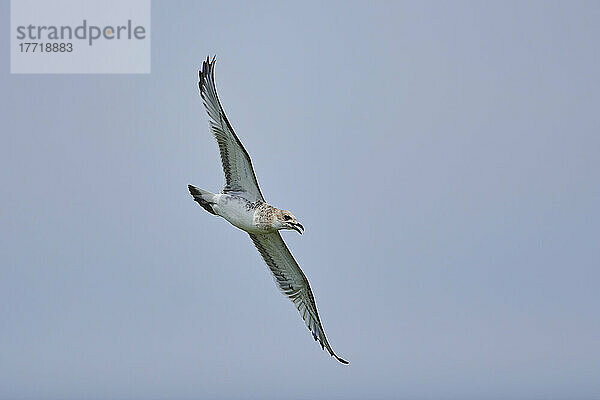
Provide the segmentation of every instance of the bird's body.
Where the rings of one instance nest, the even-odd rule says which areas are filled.
[[[281,292],[289,298],[295,305],[313,336],[331,355],[343,364],[349,364],[334,353],[326,338],[317,310],[313,294],[307,279],[290,252],[278,231],[283,230],[294,230],[301,234],[304,228],[289,211],[279,209],[268,204],[261,193],[249,156],[231,127],[218,98],[214,81],[214,60],[206,59],[199,74],[199,83],[200,93],[210,119],[210,128],[218,143],[226,182],[223,192],[216,194],[188,184],[188,189],[196,202],[211,214],[221,216],[237,228],[247,232],[270,270]]]
[[[274,218],[278,210],[274,207],[264,202],[258,201],[252,202],[241,195],[220,193],[215,194],[202,190],[190,185],[189,190],[197,193],[202,192],[200,196],[207,201],[208,201],[215,215],[221,216],[236,227],[248,233],[255,233],[260,234],[276,232],[277,228],[273,226]]]

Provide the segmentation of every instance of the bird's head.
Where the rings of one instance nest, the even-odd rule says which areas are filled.
[[[294,230],[301,234],[305,228],[298,222],[296,218],[291,212],[284,210],[276,210],[275,216],[274,227],[279,230],[284,229],[290,230]]]

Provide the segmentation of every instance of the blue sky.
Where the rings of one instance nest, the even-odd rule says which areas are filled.
[[[600,321],[598,292],[600,248],[600,113],[600,8],[597,2],[357,2],[247,3],[154,2],[152,6],[152,73],[148,75],[9,75],[9,35],[0,36],[1,63],[0,222],[0,397],[15,399],[144,399],[315,398],[498,399],[597,398],[600,394]],[[217,192],[224,183],[219,158],[197,90],[197,71],[206,55],[217,53],[216,84],[227,115],[252,158],[263,193],[269,203],[292,211],[307,229],[304,236],[288,231],[282,235],[311,282],[325,330],[334,349],[352,364],[345,368],[319,349],[290,302],[280,295],[248,236],[196,206],[187,192],[187,183]],[[8,22],[8,1],[0,9]]]

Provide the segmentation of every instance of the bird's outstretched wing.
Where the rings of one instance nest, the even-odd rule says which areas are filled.
[[[278,232],[267,234],[249,234],[252,240],[273,274],[275,281],[282,293],[288,297],[294,304],[311,332],[315,340],[334,357],[340,362],[347,365],[349,362],[337,356],[329,344],[325,335],[318,313],[314,297],[306,277],[298,265]]]
[[[227,118],[217,95],[214,79],[214,73],[215,57],[210,61],[208,57],[203,63],[202,69],[199,73],[199,84],[200,94],[210,119],[210,128],[218,143],[225,179],[224,193],[237,192],[251,201],[265,201],[260,190],[252,165],[250,157],[237,136]]]

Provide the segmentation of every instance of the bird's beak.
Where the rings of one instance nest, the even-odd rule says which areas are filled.
[[[299,233],[302,234],[304,230],[304,227],[299,223],[290,223],[290,226]]]

